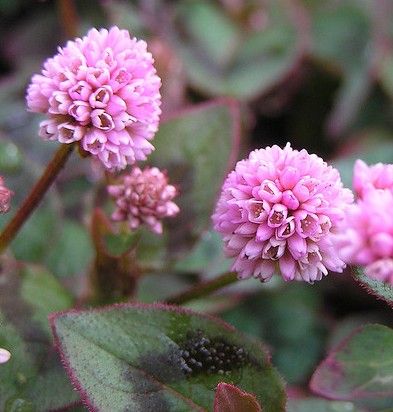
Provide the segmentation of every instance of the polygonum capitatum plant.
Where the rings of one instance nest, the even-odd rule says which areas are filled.
[[[359,159],[355,164],[354,182],[355,202],[351,190],[344,187],[338,170],[313,153],[276,145],[256,149],[235,164],[240,140],[240,113],[236,102],[227,98],[168,115],[158,131],[161,115],[160,80],[146,42],[131,36],[129,31],[113,26],[108,29],[90,29],[85,36],[69,41],[44,63],[41,73],[33,75],[26,94],[28,110],[46,116],[39,125],[40,138],[62,143],[37,184],[0,235],[0,251],[4,251],[37,206],[65,164],[74,147],[105,170],[106,188],[91,182],[92,239],[96,254],[79,274],[93,280],[82,292],[80,284],[88,284],[84,278],[74,289],[76,298],[43,266],[16,262],[12,254],[2,257],[0,277],[0,410],[65,410],[84,403],[90,411],[152,410],[157,411],[252,411],[284,412],[286,400],[283,383],[262,344],[241,334],[216,317],[178,307],[182,304],[201,299],[238,280],[253,277],[266,283],[277,271],[285,281],[299,280],[312,284],[331,272],[342,273],[348,264],[366,268],[355,270],[377,284],[369,288],[393,305],[393,165],[379,163],[369,167]],[[374,326],[358,330],[334,350],[313,376],[311,387],[316,393],[341,400],[359,396],[391,396],[391,350],[393,339],[390,329]],[[170,288],[164,280],[166,275],[183,278],[168,297],[161,291],[158,299],[174,305],[123,302],[145,299],[144,276],[155,275],[154,289]],[[13,194],[0,176],[0,215],[8,212]],[[223,303],[233,309],[238,301],[224,291]],[[209,302],[202,300],[199,308],[209,312]],[[220,255],[222,239],[226,259]],[[94,305],[120,304],[91,309]],[[164,220],[176,217],[167,227]],[[222,264],[221,275],[213,270]],[[46,263],[54,259],[51,249]],[[53,350],[52,332],[58,351]],[[208,230],[211,223],[218,236]],[[379,294],[381,286],[391,288]],[[194,284],[182,291],[191,279]],[[220,314],[221,306],[211,306]],[[156,299],[147,293],[146,301]],[[71,309],[77,301],[78,311]]]
[[[342,223],[342,231],[337,237],[338,252],[341,258],[351,265],[365,266],[364,274],[373,280],[378,280],[393,286],[393,217],[392,213],[393,207],[393,165],[380,163],[369,166],[359,159],[355,164],[353,182],[357,197],[356,202],[345,211],[345,218]]]
[[[153,64],[154,61],[145,41],[132,38],[127,30],[122,30],[115,26],[109,29],[90,29],[86,36],[68,42],[64,48],[59,47],[57,54],[45,62],[42,72],[33,76],[27,90],[26,97],[28,109],[33,112],[47,114],[48,118],[40,123],[40,136],[45,140],[56,140],[68,147],[60,148],[29,196],[19,212],[0,237],[0,249],[4,249],[11,241],[40,201],[64,165],[74,145],[78,145],[81,154],[89,154],[107,169],[111,171],[123,169],[139,160],[145,160],[155,147],[150,143],[157,131],[161,113],[160,79]]]
[[[113,27],[109,29],[91,29],[85,37],[69,41],[65,47],[59,49],[56,55],[45,62],[42,74],[34,75],[27,91],[27,102],[29,109],[34,112],[47,114],[49,118],[41,122],[39,135],[45,140],[56,140],[65,144],[78,143],[81,149],[100,161],[107,169],[122,169],[138,160],[145,160],[147,155],[155,148],[150,142],[158,129],[161,100],[159,89],[162,82],[154,69],[152,56],[147,50],[146,41],[131,38],[128,31]]]
[[[267,282],[278,268],[284,280],[304,280],[311,283],[322,278],[328,271],[341,272],[345,266],[344,261],[339,258],[331,235],[338,230],[338,225],[343,218],[345,210],[354,199],[350,190],[343,187],[338,171],[324,162],[320,157],[310,154],[305,150],[296,151],[288,143],[283,149],[277,146],[252,151],[247,159],[238,162],[234,171],[229,174],[224,184],[215,212],[212,217],[215,229],[222,235],[225,246],[225,255],[234,259],[232,270],[236,271],[241,280],[251,276]]]
[[[123,173],[115,183],[107,186],[108,192],[115,202],[116,208],[111,217],[115,221],[124,221],[128,222],[130,230],[134,231],[142,225],[146,225],[150,230],[157,234],[162,234],[163,230],[161,219],[165,218],[174,217],[179,213],[179,208],[172,200],[177,194],[177,190],[174,186],[169,184],[168,178],[165,172],[161,172],[158,168],[154,167],[153,168],[147,167],[143,170],[134,165],[130,173]]]

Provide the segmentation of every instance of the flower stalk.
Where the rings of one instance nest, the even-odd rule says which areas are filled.
[[[67,144],[63,144],[57,151],[45,170],[41,177],[33,188],[31,192],[19,209],[13,217],[0,235],[0,254],[6,249],[16,236],[23,225],[34,211],[37,207],[44,196],[53,183],[65,164],[75,145]]]
[[[166,300],[165,299],[165,303],[170,304],[177,305],[181,305],[195,299],[199,299],[205,297],[218,290],[224,287],[234,283],[238,280],[236,272],[229,272],[210,280],[198,284],[181,293]]]

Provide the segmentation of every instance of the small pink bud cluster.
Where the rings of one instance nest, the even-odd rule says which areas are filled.
[[[161,100],[159,90],[161,82],[153,65],[153,59],[144,41],[131,38],[128,31],[113,27],[109,30],[103,29],[91,29],[84,38],[71,41],[54,56],[46,61],[42,73],[34,76],[27,92],[27,104],[31,111],[49,115],[48,119],[40,123],[40,136],[47,140],[57,140],[62,143],[79,142],[81,149],[91,154],[109,169],[122,169],[138,160],[144,160],[154,148],[150,142],[153,138],[158,128]]]
[[[393,284],[393,165],[379,163],[369,167],[362,160],[357,160],[354,169],[354,189],[357,195],[357,201],[346,210],[346,217],[342,224],[342,229],[337,238],[339,255],[346,263],[354,265],[365,266],[365,274],[373,279]]]
[[[6,187],[5,186],[3,177],[0,176],[0,214],[3,214],[9,211],[10,207],[10,201],[14,193]]]
[[[253,276],[263,281],[269,280],[277,268],[285,280],[304,280],[311,283],[322,278],[329,271],[341,272],[346,265],[337,256],[332,234],[338,230],[338,225],[344,215],[344,210],[353,200],[352,191],[343,187],[338,171],[325,163],[322,159],[305,151],[293,150],[288,143],[284,149],[274,146],[252,151],[248,158],[237,163],[235,170],[230,173],[223,185],[222,192],[212,217],[215,229],[222,235],[225,246],[224,250],[227,256],[235,259],[231,269],[236,271],[241,279]]]
[[[172,200],[177,194],[176,188],[172,185],[168,184],[168,177],[156,167],[147,167],[142,171],[139,167],[134,166],[130,173],[123,173],[117,183],[112,185],[107,186],[108,193],[115,200],[116,208],[112,215],[113,221],[127,221],[131,230],[135,230],[144,224],[156,234],[161,234],[163,230],[161,219],[175,216],[179,213],[179,208]]]

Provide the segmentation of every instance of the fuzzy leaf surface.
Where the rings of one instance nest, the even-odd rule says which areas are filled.
[[[214,407],[214,412],[235,412],[239,411],[250,412],[262,412],[261,408],[256,399],[253,395],[244,392],[235,386],[227,383],[220,382],[217,387],[216,392],[216,397]]]
[[[393,397],[393,330],[383,325],[371,324],[357,329],[334,350],[329,355],[317,369],[312,378],[310,385],[314,392],[332,399],[343,400],[353,400],[359,398],[382,397]]]
[[[221,100],[199,105],[179,113],[163,122],[154,140],[155,150],[149,157],[149,164],[167,170],[170,182],[178,188],[179,194],[174,200],[180,208],[180,214],[175,218],[164,221],[165,228],[162,236],[155,235],[146,230],[139,241],[138,248],[138,261],[147,262],[149,266],[155,264],[162,269],[166,259],[175,259],[189,251],[199,238],[204,230],[208,227],[218,194],[224,179],[237,158],[239,141],[239,114],[238,107],[232,100]]]
[[[211,411],[214,405],[215,389],[219,382],[231,382],[244,391],[252,394],[271,412],[285,411],[285,396],[281,380],[272,367],[261,345],[241,335],[231,327],[218,319],[175,307],[157,304],[125,304],[87,311],[72,311],[52,316],[52,325],[61,355],[73,382],[91,411],[145,411],[149,410],[170,411]]]
[[[273,1],[269,0],[265,2],[262,9],[265,14],[268,23],[258,27],[245,28],[241,23],[227,13],[215,2],[201,1],[190,2],[184,1],[179,8],[176,23],[177,31],[174,43],[185,65],[193,87],[204,94],[210,96],[231,96],[243,100],[253,99],[267,92],[273,86],[284,80],[290,70],[298,63],[304,52],[305,46],[303,30],[307,27],[303,20],[297,24],[296,19],[291,13],[296,7],[293,2]],[[299,18],[300,9],[295,13]]]
[[[357,267],[354,271],[354,278],[368,291],[376,296],[381,298],[387,302],[391,306],[393,306],[393,288],[390,284],[377,280],[372,279],[365,275],[363,268]]]
[[[72,306],[73,301],[70,295],[50,272],[38,265],[15,265],[11,264],[4,268],[1,274],[2,285],[0,289],[0,346],[10,351],[12,355],[11,359],[0,368],[0,410],[6,410],[19,404],[30,405],[34,410],[38,410],[43,412],[63,408],[79,401],[79,395],[73,391],[66,374],[54,349],[48,317],[53,311],[66,310]]]

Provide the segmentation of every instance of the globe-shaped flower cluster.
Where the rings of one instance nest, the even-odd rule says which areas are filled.
[[[168,179],[165,172],[160,171],[157,167],[147,167],[143,170],[134,165],[130,173],[123,173],[117,182],[107,187],[108,192],[115,202],[116,208],[112,215],[113,221],[126,221],[133,232],[142,225],[146,225],[150,230],[157,234],[161,234],[163,230],[161,219],[176,216],[179,212],[179,208],[172,200],[177,194],[177,190],[175,186],[169,184]]]
[[[103,29],[91,29],[85,37],[69,41],[65,47],[58,50],[58,54],[46,61],[41,74],[34,75],[27,91],[27,104],[31,111],[49,115],[48,119],[40,123],[40,137],[49,140],[57,140],[63,143],[79,142],[81,149],[98,159],[109,169],[122,169],[138,160],[144,160],[153,149],[151,142],[158,128],[161,99],[159,91],[161,82],[153,65],[153,59],[144,41],[131,38],[128,31],[113,27],[109,30]]]
[[[370,166],[357,159],[354,170],[354,189],[357,195],[357,201],[347,209],[342,224],[342,229],[337,237],[338,255],[349,264],[354,265],[364,266],[366,275],[373,279],[393,284],[393,165],[380,163]]]
[[[303,151],[293,150],[288,143],[284,149],[274,146],[252,151],[248,158],[237,163],[235,170],[230,173],[223,185],[222,192],[212,217],[215,229],[222,235],[225,246],[224,250],[227,256],[234,259],[232,269],[238,273],[239,278],[256,277],[263,281],[269,280],[277,268],[285,280],[304,280],[311,283],[322,278],[329,271],[341,272],[346,265],[337,255],[332,234],[338,230],[338,223],[342,220],[345,208],[354,200],[350,190],[343,187],[338,171],[324,162],[320,157]]]

